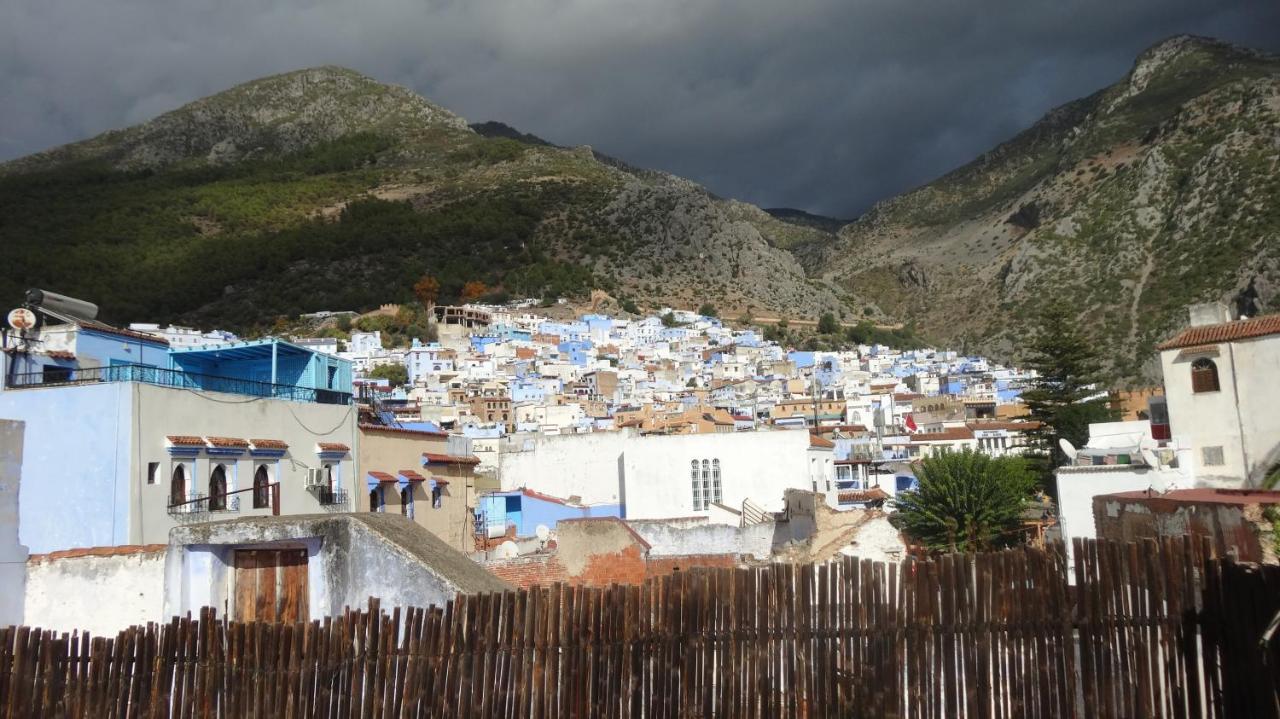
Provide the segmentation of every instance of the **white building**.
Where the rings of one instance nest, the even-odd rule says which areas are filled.
[[[1221,304],[1197,305],[1191,309],[1191,326],[1159,346],[1170,425],[1174,440],[1181,446],[1192,448],[1197,481],[1202,485],[1225,488],[1256,487],[1280,466],[1280,361],[1280,314],[1227,322],[1227,308]]]
[[[777,430],[769,431],[653,436],[642,436],[630,431],[522,438],[506,447],[500,465],[500,484],[504,491],[523,487],[557,497],[578,497],[582,504],[621,504],[625,518],[657,518],[713,515],[713,502],[738,510],[746,499],[769,511],[782,511],[785,488],[812,489],[808,464],[809,434],[804,431]]]

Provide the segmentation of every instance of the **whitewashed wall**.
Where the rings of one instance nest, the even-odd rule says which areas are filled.
[[[165,549],[127,551],[134,548],[113,548],[107,556],[93,554],[65,557],[44,555],[32,558],[27,565],[27,579],[24,606],[24,624],[60,631],[85,630],[100,635],[111,635],[131,625],[163,620],[165,568]]]

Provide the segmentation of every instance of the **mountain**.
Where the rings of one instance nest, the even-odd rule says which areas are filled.
[[[1230,299],[1253,281],[1265,307],[1275,310],[1280,282],[1280,62],[1278,58],[1207,39],[1181,35],[1144,51],[1123,81],[1055,109],[1030,128],[968,164],[920,188],[882,202],[839,232],[835,243],[808,247],[801,258],[815,276],[840,284],[851,294],[873,300],[878,311],[910,321],[934,340],[1017,358],[1029,318],[1045,301],[1068,301],[1102,346],[1116,378],[1132,384],[1155,378],[1152,345],[1184,323],[1188,303]]]
[[[772,216],[783,221],[814,228],[835,234],[845,225],[849,223],[849,221],[811,213],[803,210],[792,208],[765,208],[766,212]]]
[[[482,283],[491,299],[512,295],[599,297],[602,289],[618,304],[696,306],[710,300],[722,311],[814,317],[826,309],[850,315],[846,299],[828,283],[810,278],[786,247],[835,241],[830,232],[780,221],[752,205],[718,198],[694,183],[665,173],[635,168],[584,147],[558,148],[496,122],[472,128],[462,118],[404,88],[386,85],[347,69],[324,66],[256,80],[176,109],[151,121],[0,165],[0,242],[6,249],[5,269],[0,274],[0,299],[13,306],[30,285],[96,301],[108,320],[178,321],[246,330],[265,327],[279,316],[324,309],[362,309],[411,300],[413,283],[426,272],[439,279],[442,301],[455,301],[467,283]]]

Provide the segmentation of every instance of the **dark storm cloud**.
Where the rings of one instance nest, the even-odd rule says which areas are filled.
[[[719,193],[767,206],[792,206],[844,217],[953,168],[1030,124],[1048,109],[1121,78],[1140,49],[1177,32],[1209,35],[1265,49],[1280,51],[1280,3],[1179,0],[996,2],[665,0],[458,0],[428,3],[421,0],[9,0],[0,11],[0,160],[138,122],[244,80],[307,66],[338,63],[410,87],[473,121],[498,119],[561,144],[587,144],[631,162],[688,176]]]

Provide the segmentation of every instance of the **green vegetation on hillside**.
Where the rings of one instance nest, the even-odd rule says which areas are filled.
[[[15,304],[27,286],[43,286],[99,303],[107,320],[151,318],[161,321],[208,318],[242,330],[283,315],[318,309],[366,309],[384,302],[410,299],[412,285],[427,267],[441,279],[441,301],[455,301],[469,280],[523,294],[584,294],[594,283],[590,270],[560,261],[534,237],[548,207],[572,201],[565,187],[501,188],[486,194],[474,194],[424,213],[406,203],[360,196],[383,179],[380,155],[394,146],[392,139],[368,133],[358,133],[290,156],[218,166],[192,164],[159,171],[117,171],[96,162],[78,162],[35,173],[0,177],[0,237],[4,238],[9,267],[0,279],[0,296]],[[506,152],[474,149],[523,145],[505,139],[473,142],[465,161],[492,159]],[[314,208],[328,206],[334,211],[318,216]]]

